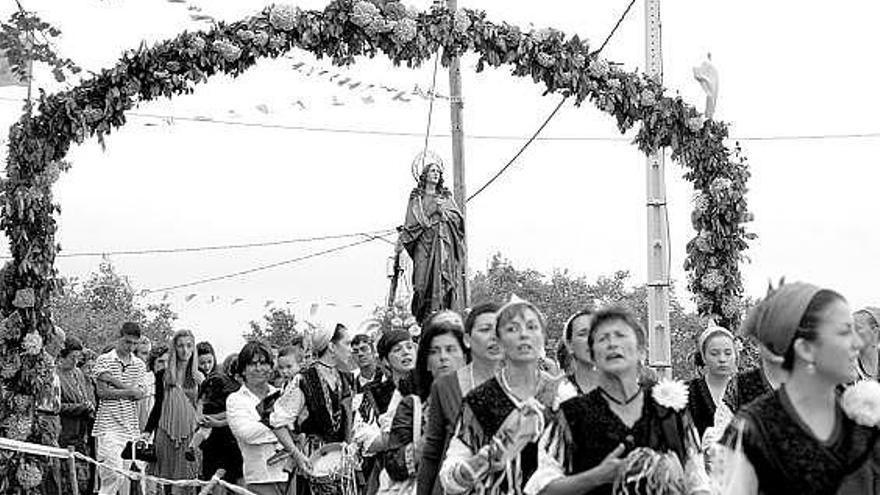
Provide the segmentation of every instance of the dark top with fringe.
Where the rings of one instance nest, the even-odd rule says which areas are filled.
[[[548,446],[551,450],[547,453],[554,457],[563,467],[567,475],[584,472],[600,464],[604,458],[620,444],[625,444],[625,456],[638,447],[647,447],[660,452],[674,452],[684,465],[686,438],[689,429],[694,429],[686,409],[678,412],[657,403],[651,393],[651,388],[643,386],[643,403],[641,417],[629,428],[623,422],[611,409],[601,390],[597,388],[586,394],[574,397],[562,403],[559,411],[550,427]],[[612,485],[608,484],[590,491],[589,495],[604,495],[612,493]]]
[[[706,429],[713,426],[716,407],[707,383],[705,377],[698,377],[688,381],[688,410],[701,438]]]
[[[847,479],[862,469],[870,459],[876,466],[878,429],[856,425],[838,405],[834,429],[829,440],[819,441],[795,412],[784,386],[775,392],[764,396],[744,407],[725,432],[723,443],[735,449],[737,445],[738,433],[742,429],[742,449],[755,471],[758,481],[758,492],[764,494],[831,495],[839,492],[841,485],[847,485],[846,493],[873,493],[870,486],[854,486],[857,480]]]
[[[301,424],[300,431],[312,437],[320,438],[323,443],[347,441],[350,436],[351,420],[351,403],[354,379],[351,374],[336,370],[339,375],[338,386],[336,390],[330,389],[319,374],[315,364],[302,370],[302,376],[299,384],[305,400],[305,405],[308,410],[308,416]]]

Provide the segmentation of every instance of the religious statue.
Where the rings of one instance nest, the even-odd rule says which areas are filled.
[[[450,192],[444,185],[444,163],[435,153],[428,151],[420,153],[412,163],[412,172],[417,185],[410,194],[404,224],[399,230],[397,253],[405,249],[413,261],[411,313],[420,324],[431,312],[442,309],[462,310],[464,301],[464,219]]]
[[[698,81],[706,95],[706,101],[704,115],[707,119],[713,119],[717,101],[719,84],[719,79],[717,71],[711,62],[711,54],[707,54],[707,59],[699,66],[693,68],[693,72],[694,78]]]

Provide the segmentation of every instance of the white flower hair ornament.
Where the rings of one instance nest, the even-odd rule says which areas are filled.
[[[578,392],[574,385],[565,377],[561,377],[557,389],[556,396],[553,401],[552,408],[553,411],[557,411],[562,403],[577,396]]]
[[[844,392],[841,399],[841,406],[844,411],[853,421],[862,426],[875,427],[880,426],[880,383],[872,380],[864,380],[856,383],[848,387]]]
[[[662,379],[652,388],[652,395],[655,401],[660,405],[678,412],[684,409],[687,405],[689,392],[687,387],[683,382],[675,380]]]

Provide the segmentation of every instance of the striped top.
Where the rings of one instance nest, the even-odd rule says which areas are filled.
[[[136,401],[121,398],[117,399],[100,399],[97,411],[93,433],[93,437],[109,434],[135,439],[139,436],[139,425]],[[115,349],[97,357],[93,370],[95,378],[103,373],[108,373],[127,387],[136,387],[145,388],[146,365],[141,359],[131,354],[127,363],[120,359]]]

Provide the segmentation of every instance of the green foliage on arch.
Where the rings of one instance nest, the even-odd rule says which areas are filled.
[[[41,344],[53,334],[48,303],[52,292],[61,288],[53,262],[59,248],[55,242],[57,205],[53,201],[51,185],[68,166],[63,160],[71,145],[96,136],[103,146],[106,136],[126,123],[125,113],[143,101],[189,93],[217,72],[237,76],[265,57],[277,57],[296,47],[345,66],[354,63],[357,57],[385,54],[396,64],[416,67],[440,51],[444,66],[456,55],[471,51],[479,55],[478,67],[509,65],[514,76],[529,77],[545,87],[545,93],[564,94],[580,106],[586,99],[613,116],[621,133],[641,123],[634,142],[645,154],[667,147],[698,192],[691,221],[698,233],[688,244],[685,264],[700,313],[716,315],[722,324],[735,325],[742,291],[739,263],[751,237],[743,225],[751,219],[745,196],[749,172],[738,145],[731,149],[725,145],[728,129],[725,123],[706,120],[679,97],[667,96],[661,84],[639,73],[626,71],[592,54],[588,42],[552,29],[524,32],[515,26],[487,21],[485,13],[464,9],[453,13],[439,8],[420,13],[403,7],[399,2],[335,0],[322,11],[302,10],[288,6],[273,6],[246,20],[218,24],[208,32],[185,33],[151,47],[142,46],[125,54],[118,63],[70,90],[50,95],[40,93],[36,115],[25,115],[11,128],[0,225],[9,238],[13,261],[4,269],[0,298],[3,322],[0,326],[0,435],[24,439],[36,436],[28,419],[33,417],[32,391],[45,385],[50,357]],[[9,473],[0,472],[0,479],[17,479]],[[33,474],[29,463],[22,471]],[[29,366],[40,373],[22,371]]]

